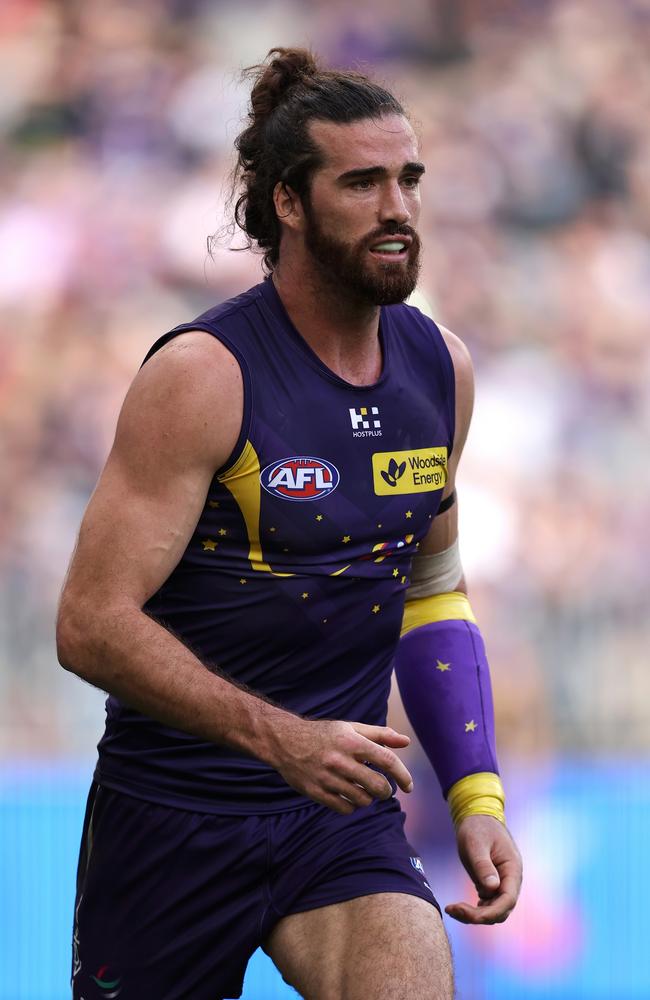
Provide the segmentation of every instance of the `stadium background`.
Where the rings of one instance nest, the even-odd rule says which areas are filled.
[[[500,752],[509,795],[508,817],[526,861],[520,906],[503,927],[468,929],[450,922],[461,1000],[555,999],[632,1000],[650,997],[645,883],[650,802],[649,552],[650,338],[650,2],[605,0],[370,3],[177,0],[4,0],[0,8],[0,920],[0,1000],[62,1000],[67,994],[74,866],[85,795],[103,717],[101,695],[57,667],[54,649],[54,607],[80,518],[109,446],[120,401],[145,351],[159,333],[258,280],[259,260],[218,247],[209,259],[204,238],[223,223],[225,177],[246,94],[237,70],[260,59],[273,44],[309,43],[335,66],[363,64],[398,91],[419,123],[428,172],[423,186],[425,262],[420,286],[438,318],[468,341],[477,368],[477,409],[460,483],[462,548],[474,603],[492,658]],[[416,748],[408,756],[418,780],[408,804],[409,827],[443,905],[468,892],[445,811],[426,762]],[[290,995],[259,953],[249,969],[245,1000]]]

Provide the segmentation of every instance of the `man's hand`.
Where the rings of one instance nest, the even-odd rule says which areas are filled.
[[[504,922],[517,903],[522,881],[522,861],[518,850],[509,832],[501,822],[492,816],[482,815],[471,815],[462,820],[457,831],[458,852],[463,865],[475,884],[479,897],[478,907],[466,903],[454,903],[445,907],[445,912],[460,922],[468,924],[490,924]]]
[[[318,720],[312,721],[294,717],[292,723],[277,734],[276,746],[272,755],[266,759],[294,789],[341,814],[351,814],[357,807],[369,805],[375,799],[388,799],[393,793],[387,778],[366,765],[371,764],[392,777],[403,791],[410,792],[413,786],[412,778],[405,766],[390,748],[404,748],[410,743],[409,737],[390,728],[342,721]]]

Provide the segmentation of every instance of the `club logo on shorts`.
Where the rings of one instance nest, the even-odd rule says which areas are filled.
[[[114,1000],[119,996],[122,991],[121,982],[121,977],[116,977],[110,973],[109,965],[102,965],[97,971],[97,975],[92,975],[91,978],[101,991],[101,996],[106,1000]]]
[[[265,467],[260,476],[261,485],[268,493],[281,498],[294,501],[310,501],[323,498],[332,493],[339,484],[340,476],[338,469],[331,463],[319,458],[303,456],[295,456],[279,460]]]
[[[423,863],[420,857],[410,857],[410,862],[413,868],[417,871],[424,876],[425,874]]]

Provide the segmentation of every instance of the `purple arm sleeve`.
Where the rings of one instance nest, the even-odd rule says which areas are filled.
[[[406,634],[399,641],[395,662],[396,675],[404,707],[415,732],[435,770],[445,797],[453,784],[467,775],[480,772],[499,773],[496,756],[493,706],[489,670],[482,636],[476,625],[466,620],[447,620],[419,626]]]

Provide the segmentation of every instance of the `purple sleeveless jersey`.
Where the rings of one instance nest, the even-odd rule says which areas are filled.
[[[437,326],[415,308],[400,304],[381,308],[382,376],[368,387],[349,385],[321,362],[292,325],[271,280],[267,280],[160,338],[146,358],[180,332],[201,329],[220,339],[240,362],[245,388],[244,420],[233,455],[212,481],[199,522],[179,564],[144,608],[210,665],[292,711],[307,716],[385,725],[393,659],[399,636],[411,560],[439,507],[454,435],[454,377],[451,359]],[[110,696],[95,778],[102,785],[156,802],[203,812],[262,813],[300,807],[306,801],[269,766],[252,757],[201,740],[147,718]]]

